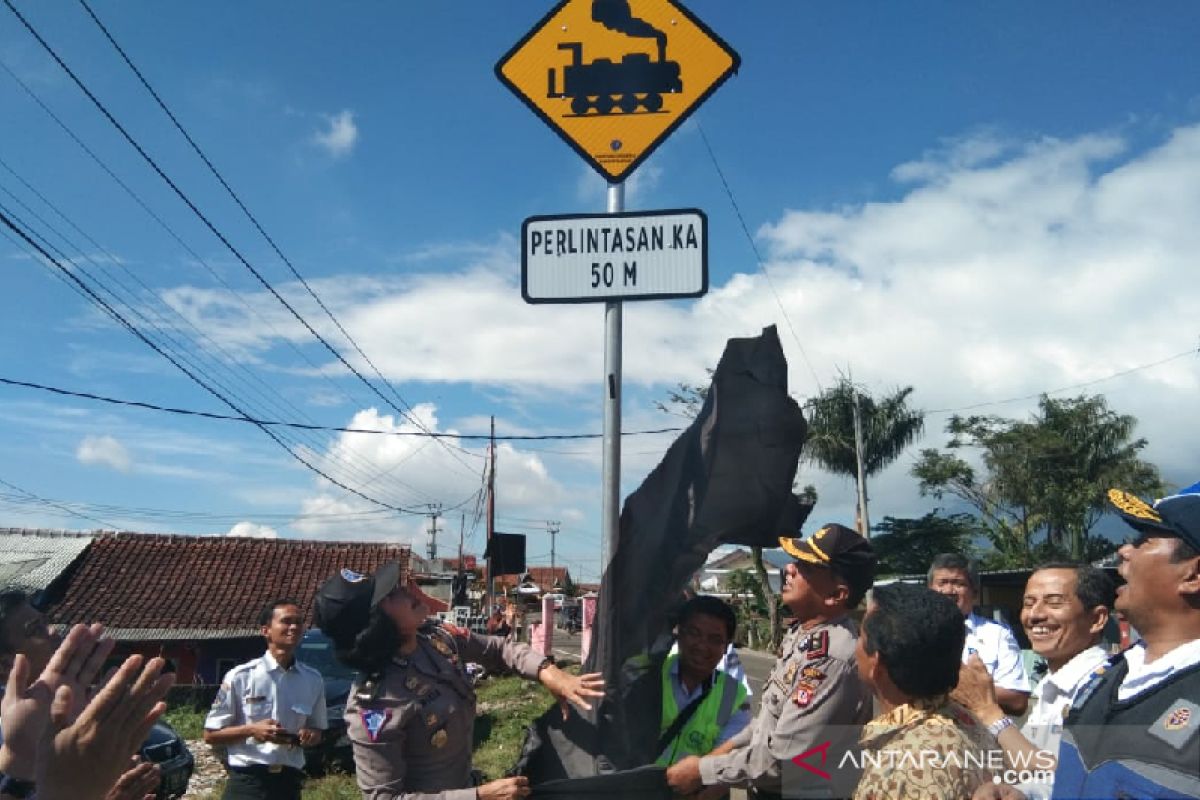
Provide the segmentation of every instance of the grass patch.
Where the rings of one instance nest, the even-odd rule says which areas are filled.
[[[496,677],[488,679],[478,687],[478,705],[474,731],[473,766],[485,774],[486,781],[502,777],[514,765],[524,740],[525,729],[554,703],[554,698],[541,684],[516,677]]]
[[[197,710],[189,704],[176,707],[168,708],[163,717],[176,731],[183,739],[190,740],[200,739],[203,735],[204,723],[208,711]]]

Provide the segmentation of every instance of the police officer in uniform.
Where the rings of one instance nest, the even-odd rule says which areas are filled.
[[[667,781],[678,794],[690,794],[704,787],[749,787],[753,797],[768,799],[788,795],[845,797],[851,795],[859,776],[854,769],[837,769],[840,756],[855,746],[862,727],[872,716],[871,692],[858,675],[855,658],[857,628],[847,613],[858,605],[873,583],[877,558],[870,543],[852,529],[830,523],[805,540],[780,539],[782,548],[797,560],[787,566],[781,597],[797,620],[784,639],[779,660],[765,684],[759,714],[749,726],[706,757],[688,757],[667,769]]]
[[[346,709],[347,731],[352,743],[359,787],[365,800],[503,800],[530,795],[527,777],[503,778],[475,787],[470,757],[477,698],[464,664],[478,662],[491,672],[512,670],[529,679],[538,679],[560,701],[589,710],[588,698],[602,697],[603,681],[598,673],[573,677],[524,644],[453,628],[427,625],[428,609],[418,595],[407,590],[398,562],[390,562],[369,577],[345,569],[328,579],[317,592],[315,604],[317,625],[334,641],[338,659],[364,673],[365,679],[353,687]]]
[[[1119,573],[1127,583],[1119,588],[1114,608],[1124,613],[1144,638],[1095,672],[1095,681],[1083,691],[1069,715],[1061,741],[1053,798],[1127,797],[1132,798],[1200,798],[1200,494],[1182,494],[1164,498],[1152,506],[1124,491],[1110,490],[1109,500],[1123,519],[1140,534],[1119,549]]]
[[[303,633],[303,616],[295,600],[282,599],[268,603],[259,619],[267,646],[265,655],[236,667],[228,672],[205,721],[204,741],[210,745],[227,747],[229,774],[222,800],[300,800],[305,758],[302,747],[317,745],[327,724],[323,678],[318,671],[294,659]]]

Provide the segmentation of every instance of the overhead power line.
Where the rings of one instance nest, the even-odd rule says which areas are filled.
[[[703,128],[697,119],[697,128],[723,187],[733,207],[736,216],[754,254],[758,267],[762,273],[805,363],[816,385],[818,392],[822,391],[821,382],[796,331],[788,313],[777,291],[771,276],[749,229],[736,198]]]
[[[231,198],[303,287],[358,354],[370,367],[378,379],[389,388],[401,405],[411,413],[412,407],[383,375],[374,363],[282,251],[273,238],[269,235],[232,187],[200,147],[106,27],[85,0],[80,0],[80,4],[164,113]],[[420,428],[425,429],[419,420],[409,417],[412,422]]]
[[[0,66],[65,134],[187,253],[194,263],[198,264],[226,290],[230,296],[250,314],[257,317],[335,391],[342,392],[316,363],[289,338],[281,335],[271,320],[261,314],[192,248],[77,135],[35,92],[0,60]],[[294,413],[300,417],[308,416],[227,352],[220,344],[210,338],[172,306],[163,303],[169,315],[178,318],[184,326],[195,331],[203,346],[175,351],[181,359],[193,364],[192,355],[202,354],[208,346],[222,354],[228,363],[234,365],[256,385],[249,388],[264,400],[268,406],[285,407],[285,413]],[[116,263],[117,259],[85,233],[59,209],[8,164],[0,159],[0,165],[16,178],[22,185],[70,226]],[[334,460],[344,460],[346,470],[357,473],[363,485],[371,484],[395,468],[378,470],[359,456],[350,453],[333,456]],[[51,273],[85,299],[86,295],[52,268]],[[155,294],[133,271],[128,273],[151,297]],[[218,384],[229,395],[245,405],[246,400],[224,384]],[[416,490],[392,476],[390,480],[410,490]],[[126,301],[125,305],[140,316],[133,304]],[[169,340],[171,336],[160,329],[160,334]],[[92,280],[102,286],[102,281],[92,275]],[[373,476],[363,479],[361,475],[376,472]]]
[[[1160,360],[1140,365],[1113,373],[1100,378],[1067,386],[1000,400],[982,402],[951,408],[933,409],[924,413],[928,414],[937,414],[954,413],[992,406],[1036,399],[1042,396],[1080,389],[1155,367],[1192,355],[1200,355],[1200,346],[1176,354]]]
[[[238,405],[221,392],[213,388],[192,371],[150,339],[70,270],[33,239],[4,212],[0,209],[0,222],[9,228],[30,247],[84,291],[92,301],[101,307],[123,327],[182,372],[194,382],[247,420],[252,421]],[[380,501],[334,478],[293,450],[266,425],[255,423],[257,427],[304,466],[333,484],[373,504],[399,512],[421,516],[421,512]]]
[[[403,417],[418,427],[422,427],[421,423],[390,400],[360,372],[288,302],[262,273],[257,270],[182,190],[115,117],[9,0],[2,0],[35,39],[109,122],[204,225],[280,304],[332,355],[376,396]]]
[[[0,377],[0,384],[22,387],[55,394],[111,404],[162,412],[225,421],[231,421],[262,426],[271,426],[310,430],[408,437],[439,438],[454,440],[485,440],[492,438],[490,434],[463,434],[443,432],[411,431],[396,431],[320,425],[273,420],[260,419],[246,415],[232,415],[163,406],[142,401],[124,400],[86,392],[74,391],[46,385]],[[498,441],[586,440],[603,438],[603,433],[583,434],[500,435],[494,437]],[[684,429],[669,428],[621,432],[623,436],[655,435],[678,432]]]

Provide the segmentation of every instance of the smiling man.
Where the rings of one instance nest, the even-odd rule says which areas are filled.
[[[322,730],[327,727],[324,681],[318,671],[294,659],[304,631],[302,611],[294,600],[282,599],[269,602],[258,619],[267,648],[263,656],[231,669],[224,679],[205,722],[204,742],[227,747],[230,776],[222,800],[299,800],[305,761],[303,747],[319,744]]]
[[[1094,671],[1107,661],[1107,652],[1099,645],[1116,592],[1112,581],[1104,571],[1093,566],[1071,562],[1051,562],[1038,567],[1027,580],[1020,619],[1034,651],[1046,659],[1050,672],[1033,688],[1030,713],[1019,731],[997,702],[988,672],[976,655],[962,668],[954,699],[967,707],[996,736],[1012,768],[1032,773],[1053,770],[1066,714]],[[1049,783],[1029,781],[1019,787],[1030,798],[1049,797]]]

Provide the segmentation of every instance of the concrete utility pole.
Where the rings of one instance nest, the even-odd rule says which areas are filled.
[[[561,523],[557,521],[547,521],[547,528],[551,538],[551,575],[556,577],[556,560],[555,537],[560,532]]]
[[[495,528],[495,482],[496,460],[495,433],[495,420],[493,415],[491,419],[489,446],[489,462],[487,486],[487,550],[489,554],[486,565],[487,571],[487,613],[490,614],[494,604],[494,558],[490,555]]]
[[[441,514],[441,504],[428,504],[430,511],[429,515],[431,520],[429,532],[430,536],[428,547],[428,555],[431,562],[437,558],[437,543],[436,539],[438,531],[437,525],[437,521]],[[434,565],[431,564],[431,570]]]

